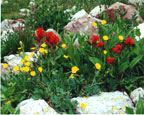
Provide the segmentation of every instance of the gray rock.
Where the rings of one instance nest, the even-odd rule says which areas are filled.
[[[139,29],[141,34],[139,38],[138,36],[135,37],[137,41],[138,41],[143,38],[144,38],[144,23],[140,23],[142,24],[139,24],[137,28]],[[136,28],[135,27],[135,29],[136,29]]]
[[[17,106],[16,111],[19,109],[20,109],[20,115],[24,115],[24,114],[26,115],[30,114],[39,115],[48,115],[46,114],[54,115],[58,115],[58,113],[46,103],[47,102],[41,99],[37,100],[32,99],[28,99],[23,101]]]
[[[130,3],[136,5],[136,4],[143,5],[144,4],[144,0],[128,0]]]
[[[144,99],[144,89],[140,87],[131,92],[130,96],[132,100],[135,104],[138,102],[139,98],[139,96]]]
[[[91,10],[89,14],[94,17],[95,17],[104,11],[106,7],[105,5],[100,5],[102,6],[97,6],[92,10]]]
[[[113,92],[103,92],[99,95],[96,95],[88,97],[81,97],[73,98],[72,101],[76,100],[77,102],[78,100],[78,105],[77,112],[81,114],[124,114],[126,113],[125,110],[126,107],[132,107],[133,109],[133,105],[131,100],[125,92],[124,93],[117,91]],[[86,107],[84,108],[82,108],[82,104],[86,104]]]

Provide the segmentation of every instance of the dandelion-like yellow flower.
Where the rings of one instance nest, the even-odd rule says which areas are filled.
[[[86,108],[86,104],[85,103],[81,103],[80,105],[82,109],[85,109]]]
[[[26,55],[24,58],[24,60],[28,60],[29,58],[30,57]]]
[[[16,66],[13,68],[13,72],[14,70],[15,72],[19,70],[19,68],[20,67]]]
[[[71,79],[74,79],[75,78],[73,74],[70,75]]]
[[[124,39],[124,37],[120,35],[119,38],[119,40],[123,41]]]
[[[35,71],[31,71],[30,74],[31,76],[35,76],[36,74],[36,72]]]
[[[76,73],[78,70],[79,72],[79,68],[75,66],[73,67],[72,67],[71,71],[72,69],[72,73]]]
[[[63,43],[61,46],[62,48],[66,48],[66,44]]]
[[[109,39],[108,36],[104,35],[106,36],[103,36],[104,41],[105,40],[108,40]]]
[[[43,47],[43,48],[47,46],[44,42],[42,45],[41,43],[41,47]]]
[[[34,55],[34,53],[31,53],[30,56],[33,57]]]
[[[95,64],[96,69],[100,70],[101,69],[101,65],[98,63]]]
[[[47,55],[48,52],[46,48],[44,51]]]
[[[23,67],[23,69],[25,72],[29,72],[30,70],[30,68],[28,67]]]
[[[21,50],[21,47],[19,47],[18,50]]]
[[[10,104],[11,103],[10,99],[9,101],[5,102],[5,104]]]
[[[69,56],[65,55],[63,57],[67,59]]]
[[[105,50],[102,52],[105,54],[107,54],[107,51]]]
[[[92,24],[93,27],[96,27],[97,25],[96,21],[95,23],[94,21]]]
[[[45,49],[44,51],[44,48],[39,48],[39,52],[42,53],[44,53]]]
[[[4,69],[8,67],[8,65],[9,64],[5,63],[2,65]]]
[[[24,65],[26,66],[30,66],[31,63],[29,62],[25,62]]]
[[[35,50],[37,48],[33,47],[32,46],[31,50]]]
[[[24,71],[24,67],[20,68],[20,71],[23,72]]]
[[[40,67],[38,68],[39,72],[42,72],[43,68],[42,70],[42,67]]]
[[[102,20],[101,23],[102,25],[103,23],[103,25],[107,23],[107,21],[106,20]]]

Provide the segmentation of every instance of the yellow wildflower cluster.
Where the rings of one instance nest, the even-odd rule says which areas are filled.
[[[62,48],[66,48],[66,44],[63,43],[61,46]]]
[[[8,65],[9,64],[5,63],[2,65],[5,70],[8,66]]]
[[[11,103],[10,99],[9,101],[5,102],[5,104],[10,104]]]
[[[86,107],[86,103],[81,103],[80,105],[82,109],[85,109]]]
[[[124,38],[121,34],[119,37],[120,42],[121,41],[125,40],[124,39]]]
[[[107,35],[103,36],[103,38],[105,41],[109,39]]]
[[[78,70],[79,72],[79,68],[75,66],[73,67],[72,67],[71,71],[72,69],[72,73],[76,73]]]
[[[101,64],[97,63],[95,65],[96,69],[100,70],[101,68]]]
[[[69,56],[66,55],[63,56],[66,60]]]
[[[42,45],[41,43],[41,47],[43,48],[39,48],[39,52],[42,53],[46,53],[47,54],[48,53],[47,49],[43,49],[47,46],[44,42]]]
[[[97,23],[93,22],[92,25],[94,27],[98,26],[97,25]]]
[[[107,23],[107,21],[106,20],[102,20],[101,23],[102,25],[103,23],[103,25]]]

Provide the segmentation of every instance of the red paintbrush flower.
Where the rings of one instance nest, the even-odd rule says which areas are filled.
[[[39,40],[40,40],[45,36],[45,32],[42,28],[38,28],[36,31],[36,34],[34,36]]]
[[[116,53],[120,53],[122,49],[122,46],[120,45],[114,45],[116,46],[111,49]]]
[[[99,41],[99,43],[94,46],[98,47],[103,47],[105,43],[101,41]]]
[[[109,58],[106,58],[107,63],[114,63],[115,59],[116,58],[107,57]]]
[[[95,35],[93,35],[92,38],[88,39],[92,41],[92,43],[96,43],[99,39],[99,36]]]
[[[134,45],[134,42],[132,38],[130,37],[129,37],[123,42],[127,45]]]

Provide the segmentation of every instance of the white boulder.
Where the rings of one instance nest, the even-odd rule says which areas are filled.
[[[138,41],[143,38],[144,38],[144,23],[141,24],[140,23],[138,27],[137,27],[140,31],[141,34],[139,38],[138,36],[135,37],[137,41]],[[136,28],[135,27],[135,29],[136,29]]]
[[[73,98],[72,101],[78,101],[78,105],[77,112],[81,114],[123,114],[127,113],[125,111],[126,107],[132,107],[133,109],[133,105],[131,100],[125,92],[124,93],[122,92],[116,91],[114,92],[103,92],[99,95],[96,95],[88,97],[81,97]],[[83,108],[84,107],[86,108]]]
[[[102,6],[97,6],[92,10],[91,11],[89,14],[94,17],[95,17],[104,11],[106,7],[105,5],[100,5]]]
[[[23,101],[17,106],[16,111],[19,109],[20,109],[20,115],[27,115],[31,114],[32,115],[32,114],[37,115],[48,115],[46,114],[54,115],[58,115],[58,113],[46,103],[47,102],[41,99],[37,100],[32,99],[28,99]]]
[[[138,102],[139,98],[139,96],[142,98],[144,98],[144,89],[140,87],[131,92],[130,96],[132,100],[135,104]]]
[[[71,20],[75,20],[86,15],[88,15],[88,13],[83,9],[81,10],[75,14],[73,15]]]
[[[144,0],[128,0],[130,3],[136,5],[137,4],[141,5],[144,4]]]

